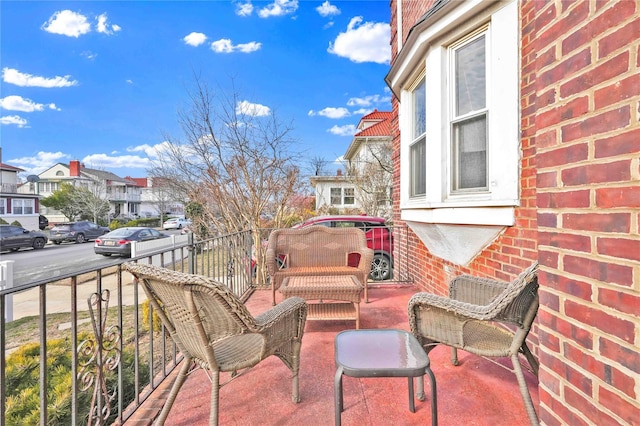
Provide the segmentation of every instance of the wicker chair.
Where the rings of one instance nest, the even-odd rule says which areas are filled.
[[[525,356],[533,372],[537,377],[539,365],[527,345],[526,339],[539,306],[537,274],[538,266],[537,261],[510,283],[506,283],[465,275],[457,277],[450,282],[449,297],[445,297],[426,293],[417,293],[410,300],[408,305],[410,328],[428,353],[436,344],[443,344],[452,347],[452,363],[458,366],[457,349],[461,349],[476,355],[487,357],[510,357],[531,424],[538,425],[538,420],[519,360],[519,352]],[[423,383],[418,381],[418,396],[424,398]]]
[[[301,343],[306,319],[307,307],[304,299],[292,297],[285,300],[264,313],[254,318],[239,299],[225,286],[208,277],[178,272],[155,266],[127,262],[122,267],[133,275],[142,286],[153,307],[184,357],[180,371],[157,421],[158,425],[163,425],[179,391],[185,380],[193,363],[211,372],[212,384],[210,406],[210,425],[218,425],[219,390],[225,383],[220,384],[220,372],[230,372],[233,379],[271,355],[277,355],[293,373],[292,400],[299,403],[298,377]]]

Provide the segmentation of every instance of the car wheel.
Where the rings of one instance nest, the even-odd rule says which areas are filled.
[[[78,234],[76,237],[76,243],[81,244],[86,242],[86,238],[85,238],[84,234]]]
[[[10,251],[15,252],[19,250],[19,248],[17,247],[13,248],[11,248]]]
[[[53,243],[56,245],[60,245],[61,243],[61,241],[54,241]]]
[[[109,253],[102,253],[102,255],[106,257],[110,257],[112,255]]]
[[[33,243],[33,248],[36,249],[41,249],[45,247],[45,240],[42,238],[36,238]]]
[[[372,261],[371,270],[369,277],[375,281],[380,281],[389,279],[391,275],[391,264],[389,259],[386,255],[382,254],[375,254]]]

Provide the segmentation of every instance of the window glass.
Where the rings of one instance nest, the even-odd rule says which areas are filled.
[[[411,175],[410,184],[410,196],[415,196],[424,195],[426,192],[426,142],[424,137],[419,140],[410,146],[410,171]]]
[[[485,43],[487,37],[483,34],[453,49],[454,100],[454,113],[451,129],[451,153],[452,163],[451,188],[453,192],[459,191],[487,189],[487,121],[486,98],[486,52]]]
[[[330,191],[330,203],[333,205],[340,205],[342,202],[342,193],[341,188],[331,188]]]
[[[355,192],[354,188],[345,188],[344,191],[344,204],[347,205],[353,205],[355,202]]]
[[[14,199],[12,202],[12,213],[19,215],[34,214],[34,199]]]
[[[426,132],[426,103],[425,80],[424,77],[412,93],[413,101],[413,140],[419,137]]]
[[[0,201],[0,214],[6,214],[6,205],[7,201],[5,198],[1,198]]]

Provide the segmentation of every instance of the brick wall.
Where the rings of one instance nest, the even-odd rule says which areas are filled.
[[[541,306],[538,318],[541,366],[539,391],[541,420],[547,424],[640,424],[640,358],[638,354],[640,343],[640,239],[638,235],[640,218],[640,128],[639,124],[640,90],[639,60],[640,10],[638,1],[623,0],[598,2],[576,1],[527,2],[523,6],[523,48],[526,34],[536,35],[529,43],[537,54],[532,72],[535,80],[535,127],[538,204],[538,247],[541,266]]]
[[[431,255],[415,235],[408,236],[411,276],[422,290],[445,294],[447,278],[466,272],[508,281],[537,258],[540,262],[541,306],[532,338],[541,362],[539,414],[542,424],[640,424],[640,237],[640,26],[640,0],[602,1],[550,1],[520,1],[521,55],[521,206],[516,211],[516,225],[509,228],[465,269]],[[393,98],[394,214],[396,223],[400,223],[399,195],[400,143],[397,100]],[[433,2],[402,0],[403,38]],[[397,37],[397,1],[391,0],[391,40],[394,45]],[[397,53],[396,45],[392,47],[392,62]]]

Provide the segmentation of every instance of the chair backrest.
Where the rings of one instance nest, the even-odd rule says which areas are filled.
[[[225,285],[207,277],[175,271],[151,265],[128,262],[123,265],[123,269],[128,271],[138,279],[153,306],[176,342],[180,350],[199,360],[210,362],[207,352],[211,347],[211,343],[230,336],[250,332],[254,329],[255,321],[244,305]]]
[[[535,316],[539,305],[537,272],[538,274],[538,263],[535,262],[519,275],[516,279],[509,283],[503,292],[494,298],[491,304],[501,311],[495,316],[497,320],[513,323],[521,327],[529,328]]]
[[[302,228],[275,229],[271,234],[268,241],[268,247],[274,251],[276,257],[281,259],[288,258],[288,267],[307,266],[343,266],[347,264],[347,253],[359,253],[363,249],[367,249],[366,236],[363,231],[357,228],[331,228],[319,225]]]

